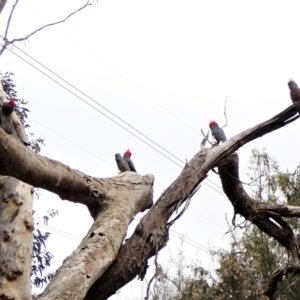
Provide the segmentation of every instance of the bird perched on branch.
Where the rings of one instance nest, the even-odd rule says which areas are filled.
[[[290,96],[293,103],[296,103],[300,101],[300,90],[297,84],[292,80],[291,79],[288,83],[288,84],[290,91]]]
[[[117,153],[116,155],[115,153],[115,159],[117,163],[118,168],[121,172],[130,171],[130,168],[128,164],[125,159],[123,159],[121,155],[119,154],[121,153]]]
[[[16,99],[12,98],[8,101],[5,101],[2,106],[2,110],[5,115],[9,115],[13,112],[16,105],[15,100]]]
[[[212,135],[216,141],[217,142],[217,146],[220,142],[220,141],[225,142],[227,139],[224,132],[214,120],[213,120],[209,122],[209,126],[211,130]]]
[[[128,164],[131,171],[136,172],[135,166],[134,165],[131,159],[131,154],[132,154],[129,149],[127,149],[123,156],[123,158]]]

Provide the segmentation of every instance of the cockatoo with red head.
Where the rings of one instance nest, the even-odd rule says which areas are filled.
[[[211,130],[212,135],[218,144],[219,144],[221,140],[221,142],[225,142],[227,139],[225,134],[222,128],[220,128],[218,124],[213,120],[209,122],[209,126]]]
[[[13,99],[12,97],[9,101],[5,101],[2,106],[2,110],[4,114],[8,116],[9,115],[13,112],[16,105],[14,97]]]
[[[134,165],[131,159],[131,156],[132,154],[129,149],[127,149],[123,156],[123,157],[126,161],[128,164],[131,171],[136,172],[136,170]]]

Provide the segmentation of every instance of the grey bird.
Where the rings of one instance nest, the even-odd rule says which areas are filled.
[[[136,172],[137,172],[133,163],[131,159],[131,156],[132,154],[129,149],[127,149],[123,156],[123,157],[128,164],[131,171]]]
[[[116,155],[115,153],[115,158],[118,168],[120,171],[121,172],[130,171],[130,168],[128,164],[125,159],[123,159],[121,155],[119,154],[121,153],[117,153]]]
[[[212,135],[218,144],[219,144],[221,140],[221,142],[225,142],[227,140],[226,136],[224,132],[214,120],[213,122],[213,120],[209,122],[209,126],[211,130]]]

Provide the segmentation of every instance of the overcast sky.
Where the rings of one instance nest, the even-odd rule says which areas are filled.
[[[229,123],[225,129],[228,138],[277,114],[291,104],[287,82],[291,78],[300,83],[299,1],[130,1],[101,1],[79,13],[63,24],[41,31],[24,43],[16,44],[24,51],[139,131],[182,161],[190,160],[199,149],[201,140],[200,127],[207,132],[209,120],[214,119],[221,125],[225,125],[224,112],[224,103],[227,96],[227,115]],[[154,199],[158,197],[180,173],[183,163],[147,140],[154,147],[176,162],[176,164],[95,110],[7,50],[0,58],[0,72],[12,71],[19,97],[28,100],[30,131],[45,137],[46,147],[42,149],[42,154],[93,176],[102,177],[115,176],[118,172],[114,159],[114,154],[130,148],[137,171],[141,174],[151,173],[155,176]],[[167,249],[158,258],[159,264],[167,264],[170,253],[176,254],[181,242],[175,235],[181,234],[197,243],[197,247],[184,243],[186,256],[193,259],[197,254],[205,266],[210,265],[206,254],[201,247],[226,247],[230,239],[225,233],[228,229],[225,219],[225,214],[231,221],[233,210],[220,188],[220,179],[210,171],[208,185],[203,183],[187,211],[172,228],[174,232],[169,242],[171,249]],[[54,254],[53,269],[57,268],[66,256],[71,254],[92,223],[92,219],[84,206],[63,201],[51,193],[43,192],[41,198],[35,201],[36,218],[43,216],[47,210],[53,208],[59,210],[59,216],[50,222],[52,234],[47,248]],[[60,19],[83,4],[85,0],[61,1],[24,0],[19,3],[12,20],[9,37],[18,38],[43,25]],[[240,172],[242,180],[249,181],[246,175],[251,148],[265,148],[269,154],[277,159],[281,168],[293,170],[299,162],[299,144],[297,137],[300,123],[294,122],[288,126],[252,142],[238,151],[241,164]],[[136,282],[110,299],[142,299],[146,283]],[[2,36],[7,17],[13,1],[9,1],[1,16],[0,27]],[[51,76],[55,77],[13,46],[11,50]],[[75,93],[107,115],[105,110],[74,89],[69,88]],[[131,233],[142,214],[138,214],[130,228]],[[127,125],[112,117],[118,123],[133,132]],[[65,86],[61,79],[55,79]],[[135,132],[143,140],[147,139]]]

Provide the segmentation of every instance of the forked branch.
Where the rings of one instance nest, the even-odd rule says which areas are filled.
[[[24,41],[28,39],[35,34],[44,29],[48,27],[56,25],[64,22],[70,18],[72,16],[87,7],[92,5],[94,1],[95,0],[89,0],[81,7],[69,14],[68,16],[61,20],[47,24],[35,30],[23,37],[10,40],[8,38],[8,34],[10,25],[13,15],[15,9],[17,5],[19,0],[16,0],[15,4],[13,6],[9,17],[8,20],[5,32],[4,37],[2,36],[4,43],[0,51],[0,57],[2,54],[8,46],[14,44],[15,42],[19,42]],[[1,8],[1,3],[0,5],[0,10]],[[1,9],[0,12],[1,14]]]

